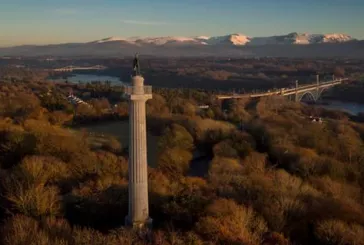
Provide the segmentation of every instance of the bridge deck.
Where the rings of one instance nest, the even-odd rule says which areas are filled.
[[[107,68],[107,67],[100,65],[96,65],[94,66],[85,67],[75,66],[68,66],[60,68],[53,69],[53,71],[65,71],[82,70],[103,70]]]
[[[273,91],[271,92],[255,93],[243,94],[217,95],[216,97],[221,100],[226,99],[235,99],[250,98],[254,98],[270,96],[276,95],[287,96],[294,94],[299,93],[307,92],[316,89],[324,88],[334,86],[350,79],[346,78],[344,79],[340,79],[338,80],[321,83],[317,86],[317,84],[312,84],[301,86],[297,88],[285,88],[278,90]]]

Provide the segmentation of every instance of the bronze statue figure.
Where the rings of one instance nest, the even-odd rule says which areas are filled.
[[[140,67],[139,63],[138,54],[136,54],[133,62],[133,76],[137,76],[141,75],[140,71]]]

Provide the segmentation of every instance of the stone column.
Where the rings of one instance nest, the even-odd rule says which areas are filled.
[[[128,162],[129,170],[129,211],[125,221],[127,226],[138,227],[142,227],[146,225],[150,226],[152,221],[149,217],[148,191],[147,156],[146,120],[146,101],[152,98],[151,87],[149,86],[144,86],[144,79],[140,76],[134,76],[132,79],[133,86],[127,88],[126,94],[128,94],[129,102],[129,164]]]

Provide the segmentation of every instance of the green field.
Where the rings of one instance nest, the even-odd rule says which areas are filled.
[[[118,121],[116,122],[105,122],[91,125],[83,126],[77,129],[80,130],[85,129],[89,134],[90,143],[94,146],[101,145],[107,141],[110,140],[110,136],[116,138],[121,143],[122,147],[127,147],[129,143],[129,128],[128,121]],[[148,163],[151,166],[155,166],[156,161],[157,145],[158,137],[148,133],[147,136]]]

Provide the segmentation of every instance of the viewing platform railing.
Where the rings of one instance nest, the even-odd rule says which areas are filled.
[[[152,86],[125,86],[124,89],[124,93],[128,95],[140,95],[145,94],[147,95],[152,94]]]

